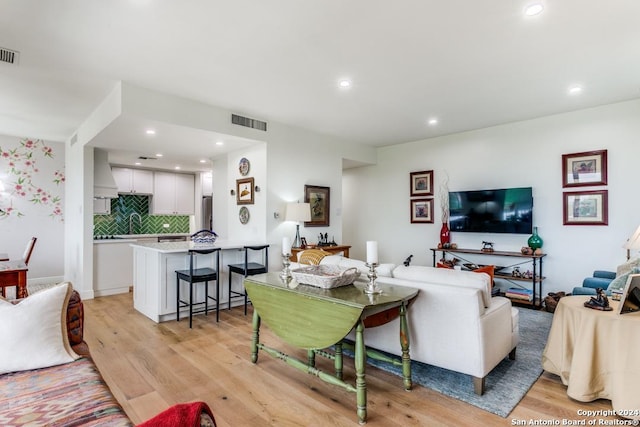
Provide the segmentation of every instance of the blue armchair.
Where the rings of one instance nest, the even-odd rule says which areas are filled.
[[[611,292],[608,288],[610,284],[616,276],[616,272],[605,271],[601,270],[597,270],[593,272],[593,276],[584,279],[581,287],[574,287],[572,293],[574,295],[596,295],[596,288],[601,288],[605,290],[607,295],[610,296]]]

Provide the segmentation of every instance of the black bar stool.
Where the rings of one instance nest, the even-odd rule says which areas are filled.
[[[232,290],[232,273],[240,274],[244,277],[268,272],[268,251],[269,245],[261,245],[259,246],[244,246],[244,263],[240,264],[229,264],[229,279],[228,283],[229,297],[229,304],[228,308],[231,309],[231,301],[236,298],[243,297],[244,299],[244,314],[247,315],[247,309],[248,297],[245,289],[241,292]],[[262,255],[263,260],[263,264],[248,261],[249,257],[249,251],[264,251]]]
[[[189,249],[190,263],[189,270],[176,270],[177,280],[176,300],[177,302],[177,321],[180,321],[180,309],[189,306],[189,327],[192,328],[192,315],[204,312],[207,316],[209,311],[208,300],[210,299],[215,301],[216,317],[216,322],[219,322],[219,277],[218,273],[219,269],[220,255],[221,248],[213,248],[209,249]],[[215,252],[215,268],[203,267],[205,268],[194,268],[194,258],[199,254],[210,254]],[[205,299],[201,302],[193,302],[193,287],[195,283],[202,283],[205,282]],[[189,300],[185,301],[180,299],[180,279],[189,283]],[[215,280],[216,292],[215,298],[209,296],[209,281]],[[199,306],[204,304],[204,308],[199,308],[194,311],[194,306]]]

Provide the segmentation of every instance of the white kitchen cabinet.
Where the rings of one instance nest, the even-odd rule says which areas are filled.
[[[96,199],[93,199],[93,211],[94,215],[109,215],[111,212],[111,199],[105,198],[100,198]]]
[[[195,211],[195,176],[191,174],[187,174],[164,172],[154,172],[154,190],[152,200],[152,214],[157,215],[193,215]]]
[[[211,196],[213,195],[213,191],[212,172],[206,172],[201,174],[202,196]]]
[[[133,194],[153,194],[154,184],[154,175],[152,171],[130,168],[125,168],[113,167],[112,171],[114,179],[118,188],[118,193]]]
[[[93,283],[94,295],[97,297],[129,292],[129,288],[133,285],[133,249],[130,244],[135,241],[128,239],[118,240],[116,239],[97,242],[93,246]]]

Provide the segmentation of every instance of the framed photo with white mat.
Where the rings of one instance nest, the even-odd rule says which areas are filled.
[[[631,274],[628,278],[622,294],[622,297],[620,301],[618,313],[623,314],[640,311],[640,274]]]

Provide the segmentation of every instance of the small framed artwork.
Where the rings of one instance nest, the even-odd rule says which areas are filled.
[[[608,190],[601,190],[599,191],[569,192],[563,192],[563,225],[608,225]]]
[[[254,204],[254,178],[252,177],[250,178],[236,179],[236,191],[237,205]]]
[[[434,202],[433,198],[426,198],[422,199],[416,199],[410,200],[411,218],[411,223],[434,223],[433,208],[434,210]]]
[[[607,185],[607,150],[600,150],[594,151],[566,154],[562,155],[562,161],[563,187]]]
[[[618,309],[619,314],[633,313],[634,312],[640,311],[640,274],[630,274],[625,285]]]
[[[419,196],[433,196],[433,170],[429,171],[413,172],[410,173],[410,197]]]
[[[309,185],[305,185],[305,202],[310,204],[311,216],[311,220],[303,224],[306,226],[330,226],[330,188],[326,187]]]

